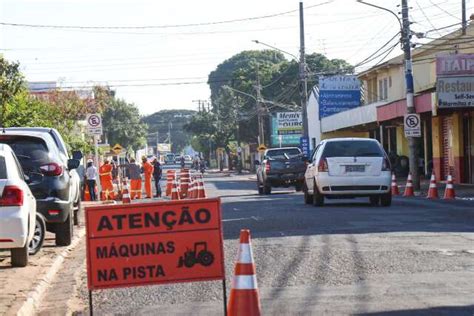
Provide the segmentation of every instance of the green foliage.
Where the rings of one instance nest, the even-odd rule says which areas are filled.
[[[149,146],[156,146],[157,139],[159,143],[168,143],[169,137],[168,132],[171,132],[172,151],[175,153],[180,153],[186,146],[190,145],[191,136],[185,128],[183,127],[191,121],[191,119],[196,112],[191,110],[162,110],[142,118],[142,122],[146,123],[149,127],[147,140]]]
[[[140,122],[140,117],[138,108],[134,105],[123,100],[111,97],[107,106],[102,114],[104,131],[107,137],[109,144],[113,145],[118,143],[125,148],[130,148],[137,149],[142,147],[146,144],[147,125]]]

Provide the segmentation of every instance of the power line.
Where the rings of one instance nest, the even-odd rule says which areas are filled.
[[[16,27],[38,28],[61,29],[70,29],[93,30],[100,30],[104,29],[109,30],[148,29],[156,29],[177,28],[194,27],[227,24],[239,22],[244,22],[272,18],[300,11],[298,9],[261,16],[243,18],[228,20],[208,22],[181,24],[157,25],[129,26],[87,26],[59,25],[37,24],[16,23],[4,22],[0,22],[0,25]],[[321,3],[305,7],[305,9],[308,9],[321,6],[332,2],[335,0],[330,0]]]
[[[451,16],[452,17],[456,18],[456,19],[460,20],[460,18],[459,17],[454,15],[440,7],[439,5],[435,3],[431,0],[429,0],[429,2],[443,12]]]

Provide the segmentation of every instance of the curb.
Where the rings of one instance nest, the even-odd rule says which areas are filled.
[[[26,301],[24,302],[16,313],[16,315],[22,316],[33,315],[40,304],[46,291],[60,269],[65,258],[69,256],[69,254],[79,243],[85,235],[85,227],[83,227],[78,233],[73,240],[71,244],[60,253],[46,272],[39,276],[39,283],[31,290],[27,293],[26,297]]]

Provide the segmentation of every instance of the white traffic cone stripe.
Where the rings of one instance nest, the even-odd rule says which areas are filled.
[[[411,187],[414,185],[411,183],[407,183],[406,187]]]
[[[253,258],[252,250],[250,245],[241,243],[239,249],[237,262],[239,263],[248,264],[252,264],[254,263]]]
[[[453,189],[453,184],[449,183],[448,183],[446,188],[449,189]]]
[[[436,184],[434,183],[430,183],[429,189],[430,188],[436,188]]]
[[[232,289],[247,290],[253,290],[258,288],[257,285],[257,280],[255,275],[237,275],[233,277],[232,282]]]

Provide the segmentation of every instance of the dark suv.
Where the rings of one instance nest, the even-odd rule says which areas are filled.
[[[0,130],[0,143],[8,144],[12,148],[19,160],[25,173],[33,180],[29,186],[37,202],[37,210],[46,218],[47,230],[55,233],[56,245],[65,246],[70,244],[72,240],[74,222],[80,207],[80,194],[79,177],[74,169],[78,167],[80,161],[76,159],[69,159],[65,144],[57,130],[48,128],[20,128],[7,128]]]

